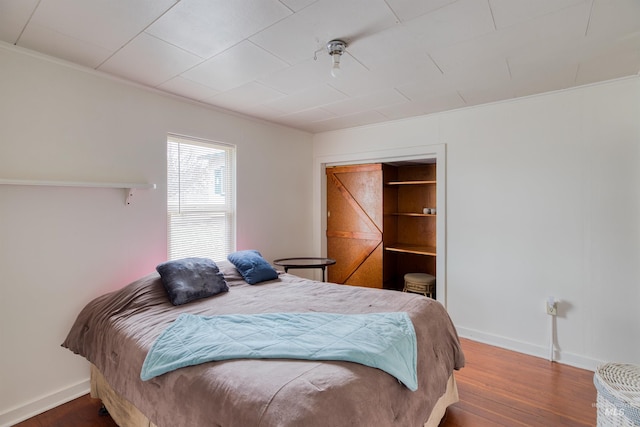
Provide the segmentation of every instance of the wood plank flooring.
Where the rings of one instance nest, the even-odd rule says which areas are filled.
[[[15,425],[15,427],[114,427],[118,427],[109,415],[99,415],[99,411],[102,405],[100,399],[92,399],[88,394],[45,412]]]
[[[542,359],[468,340],[461,339],[467,362],[466,367],[455,373],[461,401],[449,407],[440,427],[525,426],[529,427],[570,426],[596,426],[596,391],[593,385],[593,372],[555,363]],[[101,402],[86,395],[16,425],[18,427],[117,427],[110,417],[97,415]]]
[[[595,405],[597,393],[593,384],[593,372],[510,351],[468,340],[461,340],[466,358],[466,367],[455,373],[461,401],[449,407],[440,427],[525,426],[529,427],[568,426],[596,426],[596,409]]]

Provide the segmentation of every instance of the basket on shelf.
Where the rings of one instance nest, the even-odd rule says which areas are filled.
[[[597,427],[629,427],[640,426],[640,367],[628,364],[608,363],[597,367],[594,376],[594,383],[597,390]]]
[[[404,275],[404,285],[403,292],[410,292],[419,293],[429,297],[433,298],[435,291],[435,282],[436,278],[432,275],[424,273],[408,273]]]

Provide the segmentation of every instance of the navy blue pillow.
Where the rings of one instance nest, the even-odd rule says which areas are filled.
[[[278,278],[278,273],[261,255],[257,250],[244,250],[229,254],[227,258],[236,268],[240,273],[245,281],[251,285],[264,281],[276,279]]]
[[[228,286],[223,275],[219,270],[216,264],[211,259],[205,258],[186,258],[178,260],[170,261],[160,264],[155,268],[160,275],[163,285],[173,305],[181,305],[195,300],[212,296],[229,290]]]

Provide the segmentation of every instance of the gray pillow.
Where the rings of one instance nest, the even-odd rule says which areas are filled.
[[[155,268],[161,277],[162,282],[172,304],[178,306],[199,299],[209,297],[229,290],[228,286],[222,274],[215,263],[211,259],[205,258],[186,258],[178,260],[170,261],[160,264]]]

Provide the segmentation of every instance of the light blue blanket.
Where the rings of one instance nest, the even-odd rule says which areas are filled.
[[[417,345],[414,327],[407,313],[399,312],[364,314],[304,313],[277,313],[242,315],[202,316],[182,314],[159,335],[145,359],[140,376],[143,381],[173,370],[206,362],[233,359],[285,358],[293,359],[349,361],[380,369],[394,376],[408,388],[413,391],[417,390]]]

